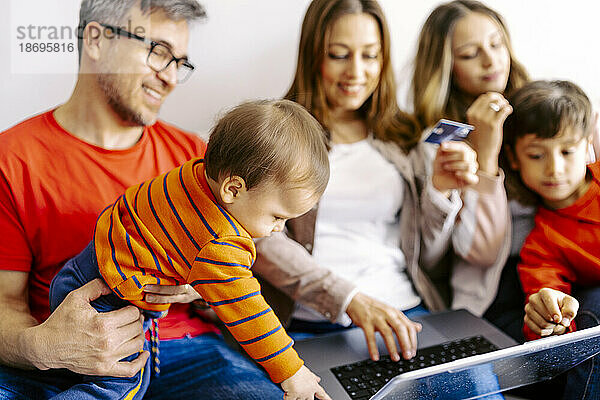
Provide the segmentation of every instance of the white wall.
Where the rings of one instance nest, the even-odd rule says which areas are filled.
[[[202,135],[207,132],[220,112],[244,99],[281,97],[289,86],[295,66],[301,21],[309,0],[200,0],[207,10],[210,19],[193,27],[189,53],[197,68],[193,76],[170,95],[161,112],[161,118]],[[503,14],[510,30],[516,54],[534,78],[550,78],[570,79],[581,85],[595,103],[600,104],[600,62],[598,18],[600,14],[600,3],[594,0],[578,0],[570,2],[559,0],[486,0],[487,4]],[[63,102],[70,94],[75,82],[76,53],[46,54],[28,58],[18,54],[17,26],[30,23],[40,25],[77,25],[79,0],[3,0],[10,10],[0,14],[0,131],[19,121]],[[415,52],[415,44],[420,27],[430,11],[441,2],[436,0],[379,0],[386,12],[392,33],[393,60],[399,86],[406,88],[410,61]],[[400,104],[406,104],[401,93]],[[64,73],[50,73],[46,71],[60,71]]]

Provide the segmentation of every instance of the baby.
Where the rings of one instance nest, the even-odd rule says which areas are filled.
[[[91,303],[98,311],[105,312],[133,304],[141,309],[146,317],[145,328],[151,327],[151,340],[144,345],[153,355],[137,376],[127,379],[108,377],[84,377],[84,384],[68,389],[73,398],[101,387],[111,392],[111,398],[142,398],[150,379],[151,371],[158,372],[157,336],[153,319],[162,316],[170,304],[152,304],[144,300],[144,286],[148,284],[171,285],[190,284],[211,307],[243,348],[291,398],[331,399],[318,384],[319,378],[306,368],[292,346],[293,342],[261,294],[259,284],[250,271],[257,255],[252,238],[263,237],[282,230],[286,221],[304,214],[314,206],[325,189],[329,178],[329,168],[324,131],[317,121],[302,107],[290,100],[249,102],[236,107],[222,118],[212,131],[204,159],[194,159],[152,180],[130,188],[99,215],[93,239],[84,251],[67,263],[51,283],[50,304],[53,311],[71,291],[96,278],[102,278],[114,292]]]

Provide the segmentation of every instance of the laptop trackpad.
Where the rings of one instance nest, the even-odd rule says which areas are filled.
[[[431,324],[426,321],[419,321],[422,323],[423,327],[422,331],[418,335],[418,348],[428,347],[442,343],[448,341],[448,336],[444,335]]]
[[[300,340],[296,342],[295,347],[306,361],[308,366],[318,370],[325,367],[341,365],[369,358],[369,356],[363,332],[361,328],[354,328],[335,333],[323,335],[305,340]]]

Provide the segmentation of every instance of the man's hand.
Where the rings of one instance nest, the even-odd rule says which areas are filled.
[[[417,348],[417,333],[422,330],[421,324],[411,321],[400,311],[386,304],[366,295],[358,292],[353,298],[347,308],[346,312],[356,326],[361,327],[364,333],[371,358],[376,361],[380,358],[376,343],[375,332],[379,332],[382,336],[392,360],[399,361],[400,357],[397,350],[396,341],[394,335],[398,338],[403,356],[406,360],[415,356]]]
[[[571,296],[560,291],[548,288],[542,288],[540,291],[530,296],[528,302],[525,307],[525,313],[524,322],[534,333],[540,336],[559,335],[565,333],[578,312],[579,304],[577,300]]]
[[[30,329],[24,334],[23,339],[33,344],[31,360],[36,367],[43,370],[53,368],[65,368],[80,374],[122,377],[131,377],[141,370],[149,356],[149,352],[143,352],[132,362],[119,362],[122,358],[142,351],[145,337],[142,328],[143,317],[135,306],[129,306],[111,312],[99,313],[89,304],[93,300],[110,293],[110,289],[100,279],[96,279],[68,294],[65,299],[44,323]]]
[[[179,303],[189,303],[196,300],[201,299],[201,297],[196,290],[193,289],[191,285],[185,284],[176,286],[168,285],[147,285],[144,287],[145,299],[148,303],[162,304]]]

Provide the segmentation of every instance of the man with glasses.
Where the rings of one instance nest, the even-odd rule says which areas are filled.
[[[111,291],[97,279],[71,293],[51,315],[48,303],[49,282],[65,262],[80,252],[91,239],[97,216],[127,188],[167,171],[194,157],[203,155],[206,145],[199,139],[157,119],[160,106],[177,84],[186,80],[195,67],[187,60],[188,23],[205,15],[197,0],[83,0],[80,11],[81,35],[79,42],[80,68],[75,88],[67,102],[50,111],[28,119],[0,134],[0,345],[0,399],[31,399],[60,398],[63,391],[82,381],[78,374],[123,377],[133,377],[146,365],[149,355],[146,351],[131,361],[119,361],[139,351],[143,345],[142,318],[138,309],[132,306],[108,313],[97,313],[89,302]],[[173,287],[146,287],[148,302],[177,303],[160,323],[160,375],[152,378],[146,399],[201,398],[206,399],[281,399],[284,393],[269,380],[265,373],[241,355],[227,348],[214,326],[190,315],[188,302],[197,298],[196,292],[184,285]],[[103,398],[100,389],[88,398]]]
[[[116,27],[111,25],[102,23],[100,25],[110,31],[114,32],[116,35],[131,38],[140,41],[148,46],[148,55],[146,60],[146,64],[155,71],[159,72],[163,71],[169,67],[174,60],[177,73],[177,84],[182,83],[186,81],[194,70],[195,67],[188,61],[187,56],[176,58],[166,44],[159,43],[149,39],[130,32],[120,27]]]

